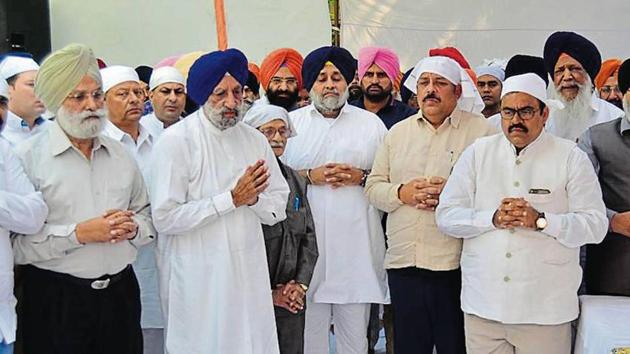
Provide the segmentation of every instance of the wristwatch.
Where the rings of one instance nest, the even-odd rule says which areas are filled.
[[[536,231],[542,231],[547,225],[547,219],[545,218],[545,214],[539,212],[536,221]]]
[[[305,293],[308,289],[308,286],[304,284],[300,283],[299,284],[300,286],[304,291]]]
[[[365,187],[366,182],[368,177],[370,173],[370,170],[362,170],[363,175],[362,176],[360,184],[360,186]]]

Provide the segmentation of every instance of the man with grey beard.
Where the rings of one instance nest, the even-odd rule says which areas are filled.
[[[375,153],[386,133],[386,127],[377,115],[348,104],[348,84],[352,81],[357,63],[347,50],[337,47],[322,47],[312,52],[305,58],[302,69],[303,85],[310,93],[312,105],[290,112],[290,119],[295,127],[297,136],[288,141],[283,159],[286,164],[306,177],[311,183],[307,193],[315,225],[319,256],[306,297],[305,353],[327,353],[329,349],[328,334],[332,320],[334,323],[337,354],[366,353],[368,349],[367,330],[370,304],[388,304],[389,298],[384,267],[385,245],[380,212],[370,205],[363,192],[363,186],[371,168]]]
[[[226,353],[277,354],[279,350],[262,225],[273,225],[287,217],[285,211],[289,189],[270,146],[263,134],[242,122],[243,88],[248,76],[246,57],[236,48],[204,54],[191,67],[187,81],[188,94],[202,108],[165,131],[154,147],[150,192],[154,221],[159,234],[157,256],[160,281],[160,291],[166,331],[165,352],[170,354],[197,353],[201,354]]]
[[[137,280],[132,265],[139,247],[155,238],[155,232],[150,220],[149,202],[142,176],[134,160],[119,143],[100,134],[106,118],[102,81],[94,55],[87,46],[72,44],[48,56],[42,65],[36,79],[35,92],[56,116],[55,122],[44,132],[18,146],[17,151],[26,173],[48,205],[49,213],[43,228],[35,234],[16,237],[13,242],[16,263],[24,265],[21,327],[25,353],[117,353],[142,354],[143,347],[140,319],[140,297]]]
[[[574,32],[555,32],[547,39],[544,49],[544,60],[547,71],[553,80],[553,88],[551,92],[551,98],[561,101],[564,105],[564,109],[552,110],[547,123],[546,130],[554,135],[574,141],[591,126],[617,118],[623,115],[623,111],[611,104],[597,97],[593,88],[593,81],[599,71],[601,64],[601,56],[596,46],[586,38]]]

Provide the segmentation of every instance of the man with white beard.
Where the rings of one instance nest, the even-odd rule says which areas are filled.
[[[24,264],[21,326],[25,353],[112,353],[141,354],[143,350],[140,316],[141,309],[138,284],[131,263],[135,260],[138,248],[156,237],[151,223],[148,197],[141,173],[135,162],[120,143],[100,134],[106,118],[101,78],[93,51],[84,45],[72,44],[51,54],[43,63],[36,79],[35,92],[57,117],[48,130],[16,147],[26,173],[48,205],[49,213],[43,228],[35,234],[14,237],[15,263]]]
[[[564,104],[564,108],[559,110],[551,110],[547,124],[546,130],[554,135],[574,141],[591,126],[623,116],[623,111],[611,104],[597,97],[593,87],[593,81],[599,71],[601,64],[601,56],[595,45],[583,36],[573,32],[555,32],[547,39],[544,49],[544,60],[547,71],[553,80],[553,88],[551,92],[551,98],[557,99]]]
[[[348,84],[352,81],[357,63],[347,50],[337,47],[322,47],[313,51],[305,58],[302,70],[303,86],[310,91],[311,105],[291,112],[290,117],[296,129],[297,136],[289,140],[283,157],[286,164],[308,178],[311,183],[307,194],[315,224],[319,256],[307,294],[305,337],[305,353],[328,353],[329,342],[328,337],[331,321],[334,321],[337,354],[366,353],[368,349],[367,330],[370,304],[390,303],[384,267],[385,245],[379,210],[369,204],[362,188],[371,168],[376,151],[387,131],[385,125],[375,114],[348,104]]]
[[[157,258],[160,280],[160,292],[165,323],[165,352],[171,354],[195,354],[228,353],[275,354],[279,352],[268,267],[261,224],[272,225],[287,218],[285,211],[289,189],[270,146],[263,134],[242,122],[243,88],[248,76],[246,57],[236,48],[204,54],[191,67],[187,81],[188,95],[202,108],[165,131],[154,147],[150,193],[155,226],[159,233]]]

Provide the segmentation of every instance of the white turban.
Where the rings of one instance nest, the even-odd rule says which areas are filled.
[[[105,93],[115,86],[121,83],[131,81],[139,83],[141,82],[137,73],[133,68],[126,66],[117,65],[113,65],[100,70],[101,75],[103,79],[103,88],[102,88]]]
[[[532,73],[527,73],[519,75],[512,76],[504,81],[501,94],[501,99],[508,94],[518,92],[527,94],[536,98],[551,108],[560,109],[564,108],[562,103],[556,100],[549,99],[547,95],[547,89],[545,81],[536,74]]]
[[[274,120],[279,119],[284,121],[290,131],[289,137],[295,137],[297,134],[290,120],[287,110],[279,106],[268,104],[258,104],[249,109],[244,117],[243,122],[255,128],[257,128]]]
[[[177,83],[186,86],[184,77],[179,70],[173,67],[169,66],[165,66],[153,70],[152,74],[150,78],[149,86],[149,90],[152,91],[157,87],[162,84],[167,83]]]
[[[1,77],[0,78],[0,96],[4,97],[7,99],[9,98],[8,91],[8,85],[5,79]]]
[[[415,94],[417,94],[417,83],[422,73],[431,73],[439,75],[443,77],[455,85],[462,85],[462,93],[458,101],[457,107],[461,110],[479,114],[485,107],[485,105],[474,83],[466,71],[454,60],[450,58],[442,56],[434,56],[421,59],[416,65],[404,84],[407,88]]]
[[[56,113],[59,108],[65,99],[76,87],[86,74],[88,75],[100,84],[101,80],[95,56],[90,48],[82,44],[71,44],[53,53],[45,59],[37,75],[34,89],[36,96],[40,98],[51,112]]]
[[[31,71],[36,71],[40,69],[39,65],[32,59],[23,57],[14,56],[8,55],[0,64],[0,75],[7,79],[13,76],[24,72]]]
[[[478,78],[479,77],[483,75],[489,75],[494,77],[500,81],[503,82],[505,79],[505,73],[504,69],[498,66],[494,65],[483,65],[478,67],[474,70]]]

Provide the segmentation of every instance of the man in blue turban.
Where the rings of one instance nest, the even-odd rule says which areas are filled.
[[[279,352],[264,240],[261,224],[272,225],[286,218],[285,208],[289,191],[272,150],[264,135],[242,122],[243,89],[248,74],[246,57],[235,48],[202,55],[190,68],[187,83],[188,94],[201,108],[163,133],[153,150],[155,159],[152,168],[150,191],[154,223],[159,234],[158,253],[161,298],[166,330],[165,351],[170,354],[207,353],[238,353],[275,354]]]

